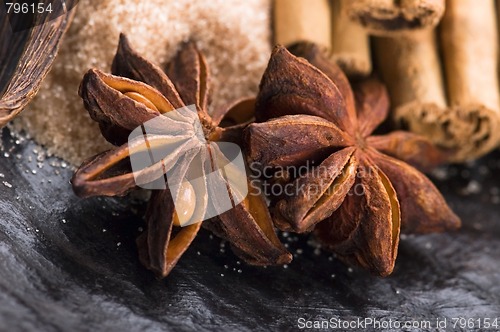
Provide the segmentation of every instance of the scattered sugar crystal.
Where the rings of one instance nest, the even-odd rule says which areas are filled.
[[[432,171],[432,175],[437,179],[442,181],[448,179],[449,175],[449,173],[447,169],[443,167],[438,167],[440,168],[437,168]]]
[[[465,165],[469,168],[474,168],[476,164],[476,161],[474,160],[470,160],[468,161],[467,161],[463,164]]]
[[[481,230],[483,229],[483,225],[481,223],[477,222],[476,222],[474,223],[473,224],[473,228],[477,230]]]
[[[484,175],[488,175],[489,173],[489,168],[483,165],[482,165],[478,167],[479,174]]]
[[[470,180],[466,187],[461,190],[461,194],[463,195],[467,195],[476,194],[480,193],[482,188],[481,184],[479,182],[475,180]]]

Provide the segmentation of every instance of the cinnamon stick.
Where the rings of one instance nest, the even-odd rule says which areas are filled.
[[[459,162],[479,157],[495,147],[499,139],[500,99],[498,90],[497,65],[497,33],[492,1],[449,0],[438,41],[430,30],[391,38],[375,38],[374,43],[378,69],[388,87],[393,108],[393,118],[412,131],[426,136],[438,146],[454,150],[450,160]],[[444,59],[443,66],[440,65],[436,42],[441,42]],[[443,85],[442,70],[446,71],[447,99]]]
[[[402,124],[412,131],[424,134],[440,146],[453,148],[455,143],[450,141],[445,129],[438,119],[442,118],[446,112],[447,105],[442,76],[442,69],[438,55],[436,37],[432,30],[426,30],[393,38],[389,37],[380,37],[374,38],[374,48],[378,71],[386,85],[390,95],[394,118],[398,124]]]
[[[351,22],[342,9],[346,1],[342,0],[331,0],[332,18],[332,27],[331,54],[330,58],[338,64],[348,76],[368,76],[371,72],[372,66],[368,34],[364,29],[355,23]]]
[[[448,101],[452,111],[449,122],[451,126],[447,131],[450,137],[461,150],[455,159],[460,160],[470,159],[485,154],[496,146],[500,138],[500,103],[498,74],[498,35],[494,0],[446,0],[447,9],[443,19],[440,36],[442,45],[447,85]]]
[[[274,23],[275,43],[289,46],[298,42],[305,41],[313,42],[325,49],[331,49],[331,16],[329,2],[328,0],[275,0],[274,5]]]
[[[342,68],[348,76],[367,76],[372,70],[368,34],[363,28],[349,20],[342,9],[343,0],[274,0],[274,23],[275,43],[289,47],[301,42],[311,42],[319,46],[322,50],[326,54]]]
[[[445,0],[355,0],[357,1],[347,0],[345,8],[346,13],[350,19],[364,27],[372,34],[383,35],[387,35],[415,30],[426,29],[435,27],[443,16],[445,5]]]

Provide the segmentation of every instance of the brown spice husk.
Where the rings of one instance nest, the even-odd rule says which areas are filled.
[[[58,52],[60,42],[71,22],[76,9],[74,0],[70,0],[65,5],[72,10],[65,11],[63,15],[57,16],[62,11],[54,9],[50,12],[46,12],[35,16],[33,29],[14,32],[13,27],[17,18],[23,19],[22,14],[8,18],[5,11],[0,11],[0,58],[3,62],[3,66],[0,70],[0,128],[4,126],[18,115],[37,93],[43,80],[48,73]],[[11,72],[11,68],[16,68]]]
[[[349,18],[367,29],[370,33],[378,35],[392,35],[405,33],[409,31],[432,28],[436,26],[442,17],[445,7],[445,0],[362,0],[350,1],[345,1],[345,11]]]
[[[247,118],[239,117],[245,122],[222,127],[218,125],[225,120],[225,115],[237,110],[247,114],[253,111],[253,103],[236,102],[230,107],[214,111],[215,118],[209,115],[208,108],[211,91],[210,72],[204,56],[193,43],[185,43],[164,71],[150,62],[133,49],[125,35],[121,35],[118,49],[112,64],[112,74],[107,74],[95,69],[88,70],[80,86],[79,93],[91,118],[98,123],[102,134],[115,148],[97,155],[83,163],[71,179],[74,192],[80,197],[103,196],[120,196],[144,186],[153,190],[145,217],[148,230],[138,239],[140,261],[160,278],[167,276],[194,239],[200,227],[200,221],[211,216],[230,197],[233,208],[213,218],[206,225],[218,235],[229,241],[236,254],[249,264],[260,265],[285,264],[291,262],[292,256],[281,243],[275,233],[264,197],[256,189],[247,194],[242,185],[248,183],[245,175],[228,160],[224,150],[219,148],[214,142],[227,140],[225,133],[232,133],[229,137],[240,137]],[[160,156],[149,164],[134,169],[134,160],[143,159],[148,153]],[[184,108],[177,113],[170,113],[183,106],[194,104],[193,113]],[[145,135],[134,136],[137,127],[148,128]],[[180,186],[165,183],[166,177],[179,181]],[[181,229],[173,228],[182,225],[190,225]],[[217,171],[223,164],[224,172]]]
[[[256,118],[259,122],[251,124],[245,130],[246,151],[249,162],[261,169],[285,169],[290,166],[305,165],[312,161],[320,162],[303,173],[286,178],[278,174],[275,180],[287,182],[288,192],[270,196],[275,225],[283,231],[308,232],[312,230],[324,248],[335,251],[340,259],[359,265],[378,275],[385,276],[392,272],[397,252],[400,230],[418,233],[455,229],[460,226],[460,220],[449,208],[441,194],[424,175],[404,161],[422,166],[436,165],[442,156],[428,140],[411,133],[400,131],[381,136],[372,134],[388,115],[389,101],[385,87],[375,79],[359,81],[353,89],[339,67],[324,57],[317,47],[306,44],[296,48],[301,57],[294,56],[281,46],[275,48],[261,82],[256,104]]]
[[[367,32],[360,26],[350,21],[346,15],[342,13],[343,0],[331,0],[332,12],[332,24],[331,59],[339,65],[348,76],[366,76],[370,74],[372,70],[372,66],[370,50],[369,39]]]

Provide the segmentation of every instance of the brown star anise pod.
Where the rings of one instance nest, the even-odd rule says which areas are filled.
[[[442,161],[444,155],[423,138],[407,132],[397,131],[384,136],[370,136],[388,115],[388,98],[385,88],[376,80],[370,79],[356,85],[353,92],[347,79],[338,67],[324,58],[316,47],[307,44],[295,48],[305,59],[294,56],[281,46],[275,47],[261,83],[256,103],[256,120],[265,122],[252,124],[245,130],[248,158],[251,168],[263,174],[276,174],[274,180],[289,189],[273,197],[273,218],[279,229],[303,232],[312,230],[323,245],[337,253],[340,258],[349,263],[358,264],[376,274],[386,276],[392,272],[397,254],[400,231],[423,233],[459,228],[460,220],[451,210],[435,186],[419,171],[404,161],[420,167],[430,167]],[[295,171],[305,166],[306,172]]]
[[[165,72],[136,53],[130,46],[125,36],[121,34],[119,45],[112,66],[112,75],[93,69],[89,70],[81,83],[79,93],[92,119],[98,122],[103,136],[117,147],[93,157],[77,170],[72,180],[74,191],[81,197],[104,195],[108,196],[123,195],[141,186],[152,186],[153,190],[146,212],[147,229],[138,239],[140,261],[160,277],[166,277],[195,237],[208,210],[216,207],[219,198],[229,194],[233,208],[202,224],[230,242],[235,252],[248,263],[258,265],[283,264],[291,261],[291,256],[276,236],[265,201],[251,185],[246,198],[242,189],[229,186],[228,177],[238,178],[248,181],[244,174],[229,164],[230,158],[213,142],[222,141],[238,141],[242,130],[253,116],[254,100],[244,100],[209,114],[209,73],[204,57],[192,43],[186,43],[170,63]],[[134,169],[131,161],[158,155],[142,168]],[[166,186],[166,173],[170,179],[179,180],[179,186]],[[141,135],[135,137],[129,136],[136,128],[140,128]],[[213,172],[217,167],[225,167],[225,173]],[[194,112],[189,112],[188,105],[192,105]],[[176,226],[189,225],[182,228]]]

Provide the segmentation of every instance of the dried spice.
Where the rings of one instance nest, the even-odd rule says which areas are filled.
[[[126,38],[122,35],[112,66],[112,76],[93,69],[86,74],[81,84],[79,93],[92,119],[98,122],[103,136],[117,147],[94,157],[79,168],[72,179],[74,191],[81,197],[101,195],[122,195],[137,188],[137,184],[146,184],[159,179],[163,181],[167,171],[180,178],[191,176],[204,180],[193,183],[188,182],[174,188],[154,189],[146,213],[147,230],[137,239],[141,262],[160,277],[164,277],[168,274],[196,236],[208,206],[208,194],[217,197],[214,191],[222,189],[216,185],[227,178],[216,178],[216,184],[205,172],[213,164],[227,164],[227,158],[217,146],[209,143],[219,141],[238,142],[242,130],[253,116],[254,100],[242,100],[226,108],[208,112],[209,99],[210,75],[203,56],[192,43],[186,43],[170,63],[165,72],[136,53],[130,46]],[[230,242],[235,253],[248,263],[258,265],[283,264],[291,261],[291,256],[277,238],[264,198],[251,191],[240,204],[214,218],[203,222],[204,227],[211,229],[214,233]],[[137,171],[132,172],[130,158],[155,148],[166,153],[162,160]],[[158,119],[158,132],[148,136],[148,140],[140,139],[129,139],[130,132],[152,119]],[[196,113],[171,112],[188,105],[195,105]],[[237,190],[231,190],[232,199],[243,195]],[[203,137],[199,137],[195,123],[200,123]],[[177,226],[189,224],[182,228]]]
[[[351,20],[355,21],[373,34],[382,35],[389,35],[402,34],[417,30],[431,29],[437,25],[442,17],[445,10],[445,0],[361,0],[355,1],[341,0],[345,12]]]
[[[8,5],[3,6],[0,10],[0,128],[19,114],[37,93],[42,81],[49,71],[57,53],[62,38],[70,24],[75,11],[76,0],[68,0],[64,4],[52,1],[42,1],[44,6],[51,5],[51,11],[44,11],[32,16],[32,21],[27,27],[26,14],[21,13],[8,15],[6,9]],[[31,24],[32,28],[27,29]]]
[[[294,50],[308,60],[296,57],[280,46],[275,48],[261,83],[256,103],[256,120],[266,122],[251,124],[245,132],[249,161],[254,169],[272,169],[282,176],[274,180],[292,185],[292,189],[273,198],[274,210],[273,220],[280,229],[304,232],[312,230],[322,244],[336,252],[341,259],[361,266],[378,275],[386,276],[392,272],[397,254],[400,231],[423,233],[459,228],[460,220],[447,205],[443,197],[428,178],[410,164],[421,167],[430,167],[442,161],[444,154],[423,138],[411,133],[396,131],[384,136],[371,136],[372,132],[384,121],[388,112],[388,99],[385,87],[372,78],[356,85],[353,92],[347,79],[338,67],[325,59],[313,45],[302,44]],[[307,165],[307,172],[293,174],[290,170]]]
[[[372,70],[369,36],[366,30],[356,22],[351,21],[343,7],[341,0],[275,0],[273,4],[274,42],[288,47],[296,43],[304,41],[313,42],[322,48],[331,60],[336,62],[349,77],[368,76]]]
[[[375,38],[373,42],[377,67],[382,78],[388,89],[391,100],[393,121],[412,132],[426,137],[439,147],[455,149],[450,161],[461,162],[476,159],[497,147],[500,141],[500,104],[499,81],[497,73],[498,61],[498,35],[494,1],[451,0],[446,2],[446,10],[439,29],[409,33],[393,38]]]

